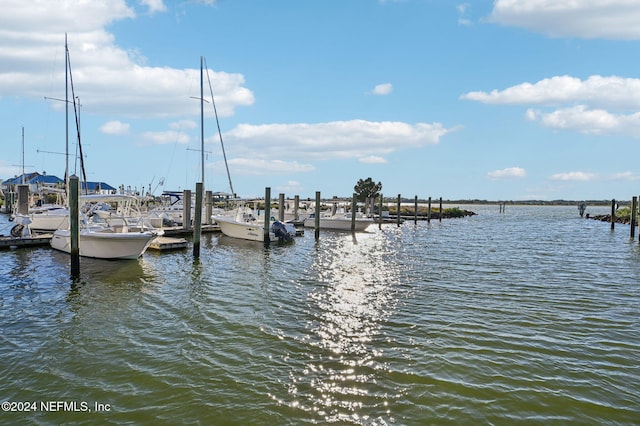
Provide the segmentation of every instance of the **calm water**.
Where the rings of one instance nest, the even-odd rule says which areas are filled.
[[[148,252],[138,261],[104,261],[81,259],[82,280],[74,285],[69,279],[69,256],[46,248],[0,251],[0,401],[31,402],[31,412],[1,412],[0,424],[55,424],[67,422],[93,424],[237,424],[276,425],[325,424],[355,425],[480,424],[639,424],[640,412],[640,244],[629,239],[629,227],[578,218],[577,207],[510,207],[501,215],[497,206],[466,206],[479,214],[470,218],[373,227],[365,234],[323,232],[317,243],[311,229],[291,245],[265,248],[260,244],[232,240],[216,234],[203,236],[200,261],[194,261],[191,250],[163,253]],[[9,232],[5,216],[1,216],[0,231]]]

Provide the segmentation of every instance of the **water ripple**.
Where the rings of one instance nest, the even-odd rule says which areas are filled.
[[[287,246],[236,241],[219,235],[203,235],[201,257],[195,261],[190,251],[147,254],[133,262],[82,261],[82,279],[74,284],[68,278],[68,255],[42,248],[0,253],[0,357],[0,396],[2,400],[65,400],[106,402],[114,406],[110,413],[7,413],[0,423],[37,423],[272,424],[351,424],[355,425],[416,424],[635,424],[640,416],[640,305],[637,278],[640,273],[640,248],[627,237],[628,228],[611,231],[609,225],[578,218],[574,207],[511,207],[503,214],[484,206],[475,216],[464,219],[387,225],[357,234],[324,232],[316,242],[311,232]]]

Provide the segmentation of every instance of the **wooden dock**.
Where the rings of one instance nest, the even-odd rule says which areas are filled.
[[[178,238],[161,236],[154,239],[148,249],[158,250],[160,251],[181,249],[188,247],[188,241],[183,238]]]
[[[167,236],[184,236],[193,235],[193,228],[187,229],[181,226],[177,226],[175,227],[163,227],[164,235]],[[220,232],[220,227],[216,224],[214,225],[202,225],[201,229],[201,233]]]
[[[0,236],[0,249],[9,249],[25,247],[33,247],[38,246],[49,245],[53,234],[40,234],[38,235],[34,235],[27,237],[22,237]]]

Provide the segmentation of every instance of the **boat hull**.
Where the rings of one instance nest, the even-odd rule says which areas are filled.
[[[81,230],[79,236],[79,256],[106,259],[137,259],[144,253],[151,243],[158,235],[153,232],[134,232],[122,233],[85,230]],[[71,253],[70,230],[56,230],[54,233],[50,243],[52,248],[68,253]]]
[[[214,216],[213,218],[219,226],[222,233],[229,237],[262,242],[264,241],[264,230],[263,225],[246,223],[236,221],[233,217]],[[278,240],[274,233],[269,232],[269,239],[272,243]]]
[[[320,218],[319,225],[320,229],[324,229],[346,231],[351,231],[352,220],[349,218]],[[367,227],[373,223],[372,219],[356,218],[354,231],[359,232],[365,231]],[[315,227],[315,217],[310,217],[304,221],[304,227],[313,228]]]
[[[62,210],[50,211],[52,212],[47,211],[32,213],[25,215],[16,214],[15,217],[22,217],[27,218],[31,221],[30,228],[34,231],[54,231],[58,229],[62,229],[68,227],[68,210]]]

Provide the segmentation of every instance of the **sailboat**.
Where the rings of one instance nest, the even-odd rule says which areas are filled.
[[[126,218],[122,218],[120,225],[107,221],[97,222],[87,215],[81,213],[78,247],[79,246],[79,256],[106,259],[136,259],[143,254],[157,236],[161,235],[162,231],[155,229],[132,227],[128,226]],[[68,225],[65,229],[58,229],[54,231],[50,244],[52,248],[71,254],[71,232]],[[69,61],[69,52],[65,33],[65,55],[66,101],[68,110],[68,84],[70,81],[73,93],[73,83]],[[80,153],[82,169],[86,182],[78,122],[76,112],[76,127],[78,134],[78,144],[80,148]],[[68,182],[68,154],[67,156],[67,168],[64,179]],[[120,200],[108,199],[103,202],[118,202]],[[67,132],[67,155],[68,153],[68,130]],[[74,97],[74,112],[76,106]]]
[[[292,241],[296,234],[295,227],[291,224],[281,222],[271,218],[265,239],[264,219],[260,220],[254,213],[252,209],[246,206],[241,206],[229,213],[211,216],[218,225],[222,233],[228,237],[261,242]],[[216,119],[218,132],[219,135],[231,193],[234,194],[221,132],[210,80],[208,80],[211,94],[212,103]],[[200,69],[201,73],[201,92],[200,96],[201,104],[201,135],[202,141],[204,144],[203,101],[203,60],[205,60],[201,57]],[[202,173],[204,182],[204,159],[202,159]],[[204,155],[204,145],[202,145],[202,152]],[[209,74],[207,71],[207,79],[209,79]]]
[[[60,228],[66,223],[66,217],[70,213],[62,201],[54,204],[41,203],[35,207],[29,207],[27,213],[15,213],[11,216],[11,220],[16,222],[19,226],[28,223],[31,231],[38,232],[50,232]],[[25,175],[24,144],[24,126],[22,132],[22,184],[28,183],[25,181],[26,173]],[[54,193],[59,198],[61,194],[57,188],[50,188],[40,191],[41,196],[45,194]]]

